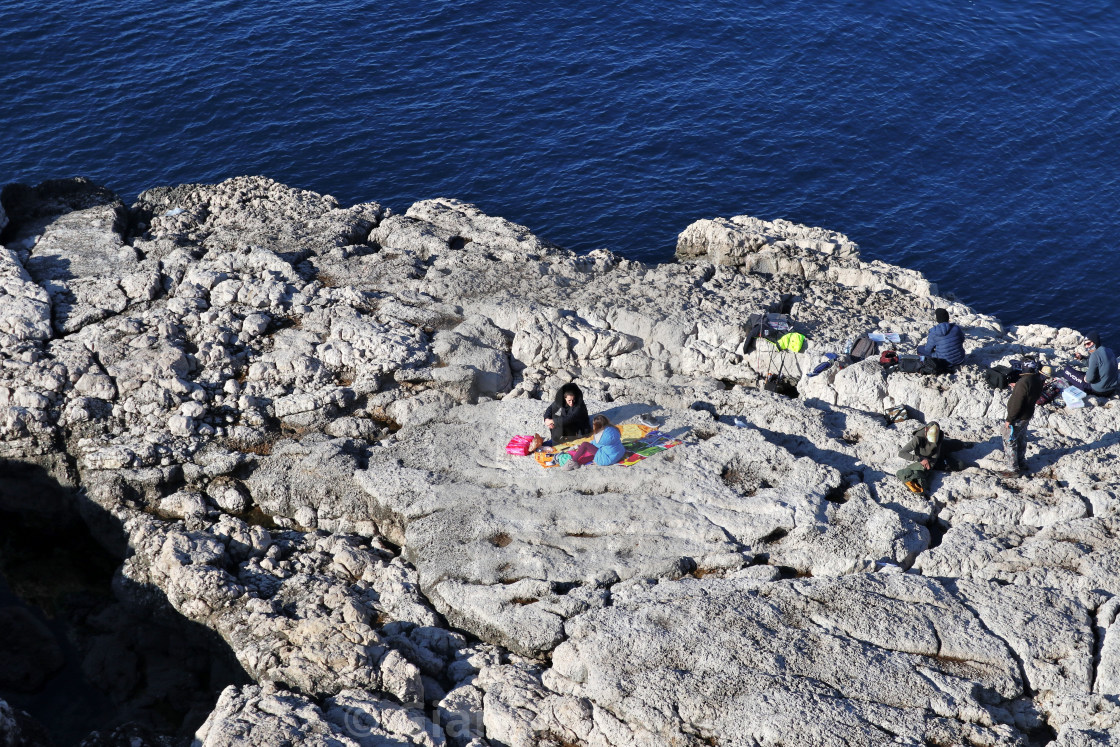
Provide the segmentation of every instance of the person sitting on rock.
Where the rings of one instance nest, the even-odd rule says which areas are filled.
[[[1082,346],[1085,352],[1077,351],[1074,357],[1081,358],[1088,357],[1088,365],[1083,377],[1079,377],[1072,369],[1067,369],[1065,377],[1077,387],[1090,394],[1107,397],[1115,394],[1120,386],[1120,379],[1118,375],[1116,355],[1111,349],[1100,344],[1100,335],[1094,332],[1086,336]]]
[[[918,346],[917,351],[919,355],[923,355],[933,359],[937,364],[939,371],[949,372],[954,370],[967,359],[963,346],[964,340],[964,331],[957,325],[949,321],[949,315],[947,310],[938,307],[935,311],[936,325],[928,331],[926,344]]]
[[[582,444],[569,454],[570,458],[563,464],[563,469],[570,470],[592,463],[601,466],[608,466],[616,463],[622,459],[625,453],[625,448],[622,443],[621,434],[618,428],[612,425],[605,415],[599,414],[594,417],[592,424],[593,440]]]
[[[554,402],[550,404],[544,413],[544,424],[551,434],[552,443],[556,445],[569,439],[592,434],[591,421],[586,408],[581,390],[573,381],[564,385],[558,390]]]
[[[934,422],[915,430],[911,438],[899,451],[899,456],[912,462],[897,472],[896,476],[903,481],[910,490],[916,493],[928,493],[932,478],[932,469],[957,469],[959,465],[948,455],[951,447],[948,447],[947,440],[943,438],[938,424]]]

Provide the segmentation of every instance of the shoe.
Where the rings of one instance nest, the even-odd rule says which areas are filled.
[[[909,480],[904,483],[909,490],[914,493],[919,494],[923,494],[924,490],[920,482],[913,480]]]
[[[570,459],[563,465],[562,469],[565,471],[569,471],[577,469],[581,466],[575,459]]]

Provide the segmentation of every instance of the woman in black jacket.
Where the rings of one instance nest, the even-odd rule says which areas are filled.
[[[548,406],[544,414],[544,426],[550,430],[553,445],[568,439],[591,434],[591,422],[583,398],[582,392],[573,381],[562,386],[557,393],[554,402]]]

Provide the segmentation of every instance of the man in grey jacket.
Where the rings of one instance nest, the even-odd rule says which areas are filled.
[[[1083,345],[1089,356],[1084,381],[1087,386],[1086,391],[1099,396],[1110,396],[1115,393],[1120,383],[1118,375],[1116,355],[1111,349],[1100,344],[1100,338],[1098,333],[1094,332],[1087,335]]]

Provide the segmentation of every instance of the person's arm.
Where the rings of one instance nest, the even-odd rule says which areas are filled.
[[[917,451],[919,444],[919,438],[915,435],[900,449],[899,456],[910,461],[919,461],[921,458]]]
[[[1095,384],[1103,379],[1104,357],[1099,348],[1090,355],[1088,360],[1088,364],[1084,379],[1087,384]]]
[[[934,446],[930,455],[920,460],[928,469],[939,462],[941,455],[942,447],[944,439],[941,437]]]
[[[941,335],[938,331],[940,324],[931,328],[927,334],[926,343],[918,347],[917,351],[919,355],[923,355],[929,357],[937,356],[938,349],[943,343],[943,339]]]
[[[916,351],[918,355],[928,356],[932,355],[931,339],[933,335],[932,329],[927,335],[926,343],[917,346]]]

